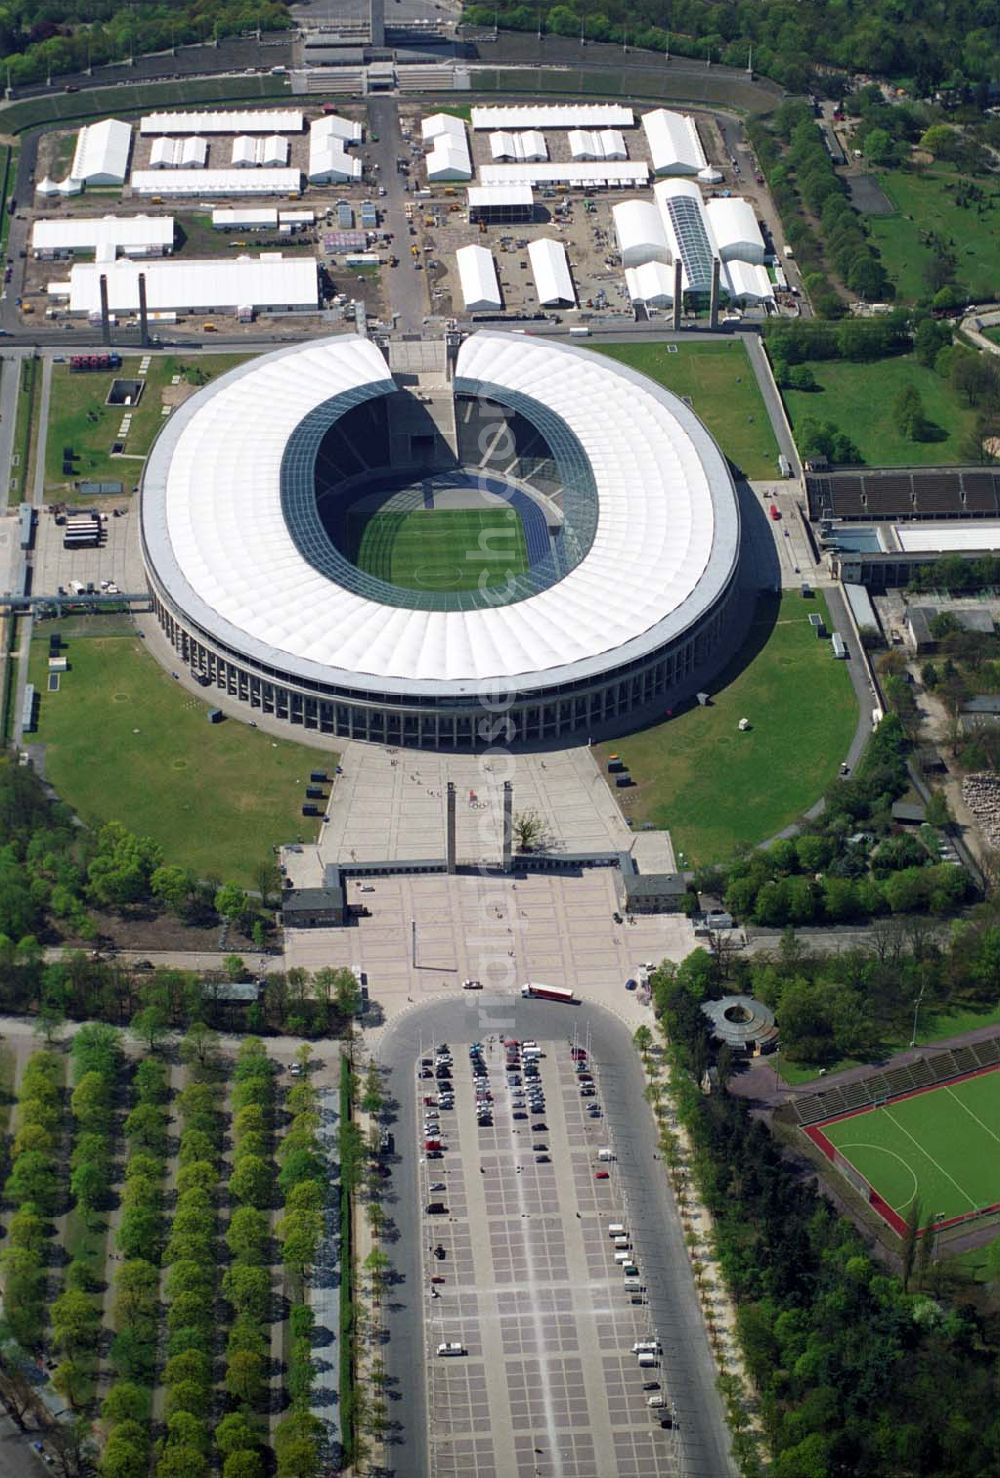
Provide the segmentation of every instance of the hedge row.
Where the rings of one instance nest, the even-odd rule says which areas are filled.
[[[222,1121],[219,1110],[220,1086],[207,1077],[190,1082],[176,1100],[181,1127],[176,1204],[164,1253],[167,1338],[167,1359],[162,1374],[166,1435],[157,1443],[156,1478],[208,1478],[210,1467],[213,1352],[215,1329],[215,1275],[218,1255],[216,1190],[221,1173]]]
[[[0,1259],[5,1318],[13,1337],[27,1350],[37,1354],[42,1348],[46,1324],[47,1269],[51,1252],[47,1232],[49,1218],[57,1211],[60,1197],[59,1163],[64,1113],[63,1062],[56,1053],[39,1050],[27,1062],[20,1086],[16,1130],[11,1151],[11,1168],[4,1185],[4,1200],[15,1209]]]
[[[165,1066],[152,1057],[138,1064],[132,1080],[133,1106],[123,1124],[127,1147],[122,1198],[123,1211],[117,1239],[118,1251],[124,1259],[115,1271],[112,1316],[115,1332],[108,1358],[116,1378],[102,1405],[102,1417],[110,1432],[99,1464],[102,1478],[121,1478],[149,1467],[151,1391],[156,1366],[159,1319],[160,1259],[163,1241],[163,1183],[165,1178],[168,1117],[168,1087]]]

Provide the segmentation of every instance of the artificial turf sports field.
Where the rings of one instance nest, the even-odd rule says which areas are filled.
[[[919,1199],[922,1219],[934,1214],[944,1223],[964,1220],[1000,1203],[1000,1069],[993,1069],[886,1103],[812,1126],[805,1131],[825,1153],[834,1148],[870,1183],[878,1199],[871,1203],[896,1231],[902,1233],[905,1217],[915,1197]]]
[[[526,541],[520,518],[512,508],[474,508],[420,509],[349,515],[348,538],[352,559],[359,568],[387,582],[407,589],[433,591],[458,591],[502,585],[528,568]]]

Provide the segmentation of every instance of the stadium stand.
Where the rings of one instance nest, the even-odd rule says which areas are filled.
[[[978,468],[931,468],[817,472],[806,474],[806,486],[810,517],[814,519],[879,520],[897,519],[990,518],[1000,515],[1000,473]]]
[[[980,1041],[918,1057],[914,1062],[874,1073],[854,1082],[805,1095],[795,1101],[793,1106],[800,1125],[805,1127],[925,1088],[929,1088],[967,1074],[1000,1065],[1000,1034]]]

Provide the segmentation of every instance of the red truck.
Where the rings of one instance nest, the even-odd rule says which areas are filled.
[[[576,1003],[573,989],[530,982],[523,985],[521,991],[522,997],[548,1000],[569,1003]]]

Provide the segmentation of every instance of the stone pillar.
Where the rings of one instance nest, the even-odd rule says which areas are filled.
[[[101,323],[101,341],[104,346],[109,346],[111,342],[107,275],[102,273],[99,280]]]
[[[446,869],[449,874],[455,874],[457,865],[456,852],[456,793],[454,783],[449,781],[446,788]]]
[[[511,781],[505,781],[503,793],[503,822],[502,845],[503,850],[502,867],[504,872],[510,872],[512,867],[513,824],[512,809],[513,790]]]
[[[718,327],[718,319],[720,276],[720,262],[719,257],[713,257],[709,315],[709,328],[715,331]]]
[[[140,343],[142,348],[147,348],[149,344],[146,281],[146,276],[144,272],[140,272],[138,278],[139,319],[140,323]]]
[[[682,297],[682,263],[679,255],[674,263],[674,283],[672,313],[673,327],[674,331],[679,331],[681,327]]]

